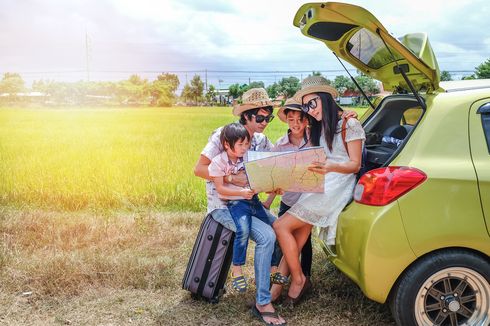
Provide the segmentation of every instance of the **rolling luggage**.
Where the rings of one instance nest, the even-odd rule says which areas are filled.
[[[217,303],[224,292],[224,286],[231,263],[232,259],[234,232],[224,227],[213,219],[209,213],[202,223],[188,263],[182,284],[183,289],[190,291],[193,298],[198,299],[203,299],[212,303]]]

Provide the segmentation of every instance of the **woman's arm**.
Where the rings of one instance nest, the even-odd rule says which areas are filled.
[[[308,167],[308,170],[317,173],[321,174],[325,174],[329,172],[348,173],[357,173],[361,167],[362,151],[362,139],[357,139],[347,143],[348,151],[350,160],[346,162],[340,163],[335,163],[328,160],[324,163],[319,162],[315,162]]]

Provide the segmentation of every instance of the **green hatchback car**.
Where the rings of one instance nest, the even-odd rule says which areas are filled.
[[[408,34],[398,39],[394,38],[372,14],[360,7],[346,3],[306,3],[295,13],[294,24],[304,35],[322,41],[337,56],[348,62],[364,73],[382,82],[385,90],[392,90],[393,94],[386,97],[366,115],[363,124],[368,137],[365,145],[367,150],[366,161],[369,171],[360,178],[354,192],[354,199],[342,212],[338,220],[336,246],[323,246],[333,263],[357,284],[368,298],[381,303],[389,302],[394,317],[398,325],[490,325],[490,239],[489,235],[490,215],[490,80],[477,80],[440,82],[438,64],[425,33]]]

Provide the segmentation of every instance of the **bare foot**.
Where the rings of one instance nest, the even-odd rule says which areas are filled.
[[[264,316],[262,317],[266,323],[277,325],[285,323],[285,321],[281,316],[277,315],[277,318],[270,316]],[[260,305],[256,304],[256,306],[257,310],[261,313],[268,312],[274,313],[275,311],[274,307],[270,303],[265,305]]]

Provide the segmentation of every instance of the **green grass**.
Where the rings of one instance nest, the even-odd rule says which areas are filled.
[[[236,120],[231,113],[231,108],[137,108],[115,109],[94,108],[72,109],[34,109],[0,108],[0,205],[70,211],[110,209],[134,210],[142,207],[178,211],[203,211],[206,205],[204,181],[193,175],[193,168],[211,132],[218,127]],[[274,142],[286,131],[287,126],[276,118],[266,130],[266,135]]]

